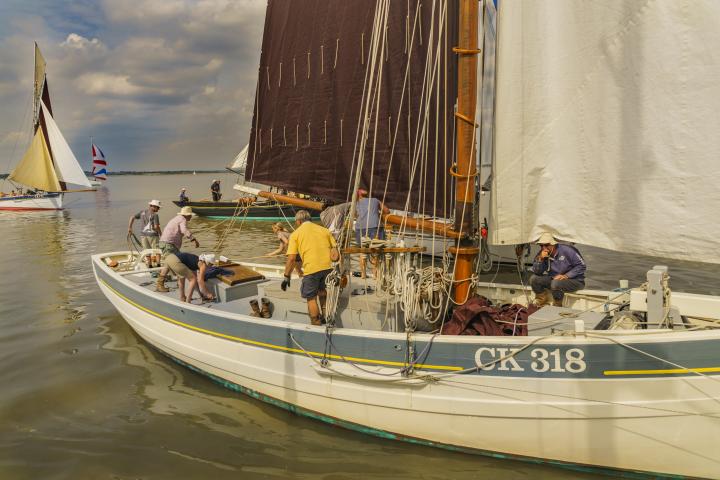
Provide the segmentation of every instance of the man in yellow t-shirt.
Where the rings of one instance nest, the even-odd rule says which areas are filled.
[[[324,311],[326,298],[325,279],[332,270],[332,262],[339,260],[339,253],[335,239],[327,228],[310,222],[310,213],[305,210],[299,210],[295,216],[296,230],[290,235],[287,252],[287,260],[284,274],[285,278],[280,286],[284,291],[290,284],[291,274],[295,264],[296,257],[299,253],[302,260],[304,274],[301,286],[301,297],[307,300],[308,312],[312,325],[322,325],[320,306]],[[321,300],[318,306],[318,296]]]

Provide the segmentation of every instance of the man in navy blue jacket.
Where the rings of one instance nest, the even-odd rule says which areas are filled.
[[[551,234],[546,232],[542,234],[537,242],[542,248],[534,260],[532,268],[533,274],[529,280],[536,297],[534,302],[538,305],[546,305],[550,303],[552,295],[552,305],[561,306],[565,292],[574,292],[585,287],[585,275],[586,267],[584,259],[576,248],[570,245],[559,244]]]

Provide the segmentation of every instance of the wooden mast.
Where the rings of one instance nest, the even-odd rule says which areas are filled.
[[[479,250],[474,230],[474,201],[476,194],[475,178],[477,174],[475,158],[475,119],[477,96],[477,91],[478,41],[478,0],[459,0],[460,5],[459,12],[458,46],[452,50],[458,54],[458,92],[456,116],[456,128],[457,164],[451,168],[450,174],[456,178],[454,227],[461,235],[459,246],[449,248],[455,256],[454,280],[455,284],[454,295],[455,302],[464,303],[469,297],[474,266]]]

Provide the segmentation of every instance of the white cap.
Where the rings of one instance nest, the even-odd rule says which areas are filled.
[[[183,206],[178,214],[178,215],[189,216],[187,215],[192,215],[192,208],[188,206]]]
[[[161,202],[158,200],[154,199],[149,202],[149,205],[158,207],[159,209],[161,206]]]
[[[199,261],[202,261],[207,264],[215,263],[215,254],[209,253],[211,254],[203,254],[199,255]]]

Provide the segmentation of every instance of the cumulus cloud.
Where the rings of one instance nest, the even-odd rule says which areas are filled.
[[[65,41],[61,43],[61,47],[65,47],[69,49],[80,51],[91,51],[106,52],[107,49],[103,43],[96,38],[89,39],[75,33],[70,33],[67,37]]]
[[[127,76],[116,75],[104,73],[88,73],[79,77],[78,84],[85,92],[91,95],[111,95],[130,96],[142,93],[143,89],[130,83]]]
[[[31,8],[24,8],[23,12],[8,12],[9,29],[0,30],[0,103],[9,107],[0,120],[0,139],[17,130],[23,116],[22,101],[32,89],[32,56],[15,54],[20,45],[27,54],[38,31],[17,25],[43,25],[40,45],[48,64],[48,77],[57,119],[72,147],[85,144],[91,134],[123,168],[183,168],[209,165],[208,156],[213,157],[219,168],[242,147],[249,134],[266,3],[262,0],[75,0],[84,4],[50,26],[27,13]],[[2,140],[0,155],[10,154],[4,146],[9,142]],[[42,4],[48,0],[25,0],[30,4]]]

